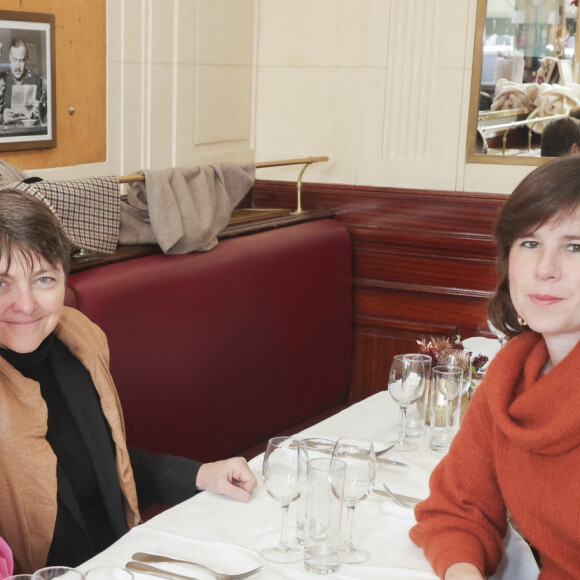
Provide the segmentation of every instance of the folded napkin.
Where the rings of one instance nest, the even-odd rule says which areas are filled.
[[[416,522],[414,514],[414,510],[410,508],[406,508],[399,505],[393,501],[389,500],[385,500],[382,504],[381,508],[384,514],[389,516],[407,520],[411,522]]]

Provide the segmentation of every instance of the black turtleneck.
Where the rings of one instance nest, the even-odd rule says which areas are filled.
[[[30,353],[17,353],[8,349],[0,349],[0,354],[24,376],[38,382],[48,409],[48,428],[46,438],[57,458],[57,516],[54,534],[46,565],[62,565],[77,566],[112,544],[117,538],[106,510],[90,451],[91,441],[86,441],[57,378],[54,368],[54,351],[60,349],[59,364],[82,367],[84,380],[75,385],[75,389],[82,389],[82,397],[88,399],[92,412],[102,414],[98,396],[88,372],[55,335],[51,333],[36,350]],[[114,460],[114,448],[109,428],[103,416],[102,428],[108,430],[105,436],[113,450],[111,456]]]

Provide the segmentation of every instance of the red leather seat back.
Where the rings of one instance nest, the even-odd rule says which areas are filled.
[[[351,358],[352,304],[351,244],[346,228],[334,220],[321,220],[222,241],[211,252],[180,255],[154,255],[78,272],[68,277],[77,307],[107,333],[111,354],[111,369],[124,410],[129,444],[152,451],[172,453],[206,461],[234,455],[278,432],[347,401]]]

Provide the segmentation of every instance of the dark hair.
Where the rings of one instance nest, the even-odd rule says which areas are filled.
[[[25,60],[29,60],[29,52],[27,44],[20,38],[19,39],[18,37],[13,39],[11,43],[10,50],[13,48],[19,48],[24,47],[25,51]]]
[[[21,254],[30,266],[37,259],[43,258],[53,267],[62,266],[66,276],[69,272],[71,244],[64,232],[57,218],[46,204],[32,195],[18,190],[8,188],[0,191],[0,260],[6,255],[8,267],[15,253]]]
[[[543,131],[541,141],[541,156],[556,157],[568,154],[573,144],[577,144],[580,148],[580,121],[575,118],[565,117],[553,121],[548,124]]]
[[[564,218],[580,206],[580,156],[568,155],[545,163],[526,176],[518,185],[502,207],[495,225],[494,235],[498,250],[497,262],[498,280],[495,292],[488,305],[488,315],[491,323],[510,338],[529,329],[525,326],[521,326],[518,321],[518,315],[511,300],[509,288],[509,254],[515,240],[530,234],[542,225],[553,218]]]

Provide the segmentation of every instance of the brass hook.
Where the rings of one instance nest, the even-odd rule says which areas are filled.
[[[301,195],[302,177],[305,171],[314,161],[312,157],[310,157],[305,164],[301,170],[298,177],[297,182],[297,209],[291,214],[296,215],[303,213],[301,205]]]

